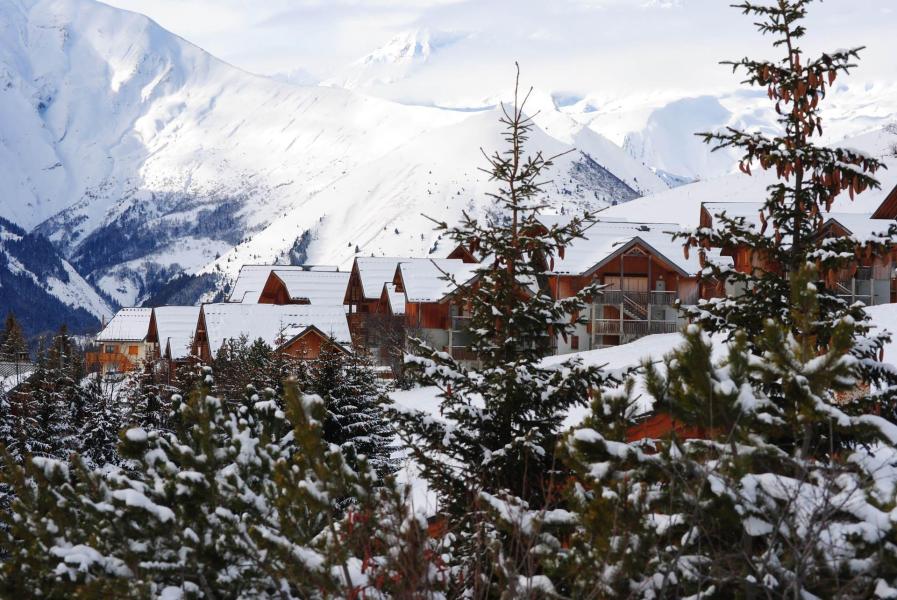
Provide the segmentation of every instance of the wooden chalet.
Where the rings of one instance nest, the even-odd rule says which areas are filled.
[[[897,250],[884,253],[863,253],[853,264],[837,273],[829,274],[826,284],[849,303],[859,301],[869,306],[897,301],[897,285],[894,273],[897,266]],[[873,240],[877,234],[885,233],[897,218],[897,188],[896,186],[874,212],[843,213],[839,212],[826,213],[821,235],[825,237],[838,237],[851,236],[861,243]],[[720,216],[731,218],[743,218],[745,222],[761,230],[760,213],[764,205],[759,202],[706,202],[701,204],[700,227],[712,228],[718,225]],[[747,245],[720,249],[722,255],[731,257],[736,270],[743,273],[760,272],[773,272],[781,269],[780,265],[773,264]],[[729,286],[728,293],[734,294],[737,290]]]
[[[355,346],[367,349],[377,354],[381,342],[379,332],[382,324],[381,299],[385,283],[392,283],[399,263],[404,261],[427,260],[421,259],[390,257],[356,257],[351,270],[344,297],[344,303],[348,308],[348,319],[352,339]]]
[[[258,302],[265,304],[307,304],[321,306],[342,306],[350,276],[350,272],[341,272],[333,268],[333,270],[299,270],[293,269],[287,270],[275,269],[271,271],[262,289]]]
[[[249,343],[260,339],[274,349],[300,359],[310,360],[319,357],[322,346],[330,345],[344,352],[349,352],[351,341],[344,306],[285,305],[230,303],[204,304],[200,310],[194,335],[192,353],[205,363],[211,362],[225,343],[245,338]]]
[[[561,354],[626,343],[649,334],[675,333],[684,325],[678,306],[695,304],[709,283],[700,278],[701,267],[696,256],[684,258],[681,243],[672,241],[670,233],[679,229],[677,224],[649,223],[636,223],[619,220],[603,220],[595,223],[584,233],[586,238],[572,241],[548,267],[550,288],[555,298],[570,297],[589,285],[596,283],[605,286],[593,299],[587,315],[577,315],[586,319],[567,340],[559,340],[557,352]],[[539,217],[547,227],[562,221],[567,217],[557,216]]]
[[[175,371],[177,366],[189,362],[192,355],[193,338],[199,317],[200,307],[194,306],[163,306],[152,309],[147,338],[147,342],[152,345],[154,354],[159,359],[163,371],[169,378]]]
[[[152,308],[122,308],[96,337],[96,348],[84,354],[89,371],[105,374],[127,372],[133,370],[145,360],[153,357],[153,345],[147,341]]]
[[[469,337],[467,330],[469,315],[462,303],[455,301],[455,293],[458,287],[469,283],[473,280],[478,264],[465,262],[461,259],[425,259],[398,263],[391,287],[384,285],[383,293],[389,301],[391,307],[399,303],[390,296],[394,295],[403,297],[402,308],[404,328],[418,337],[428,342],[430,346],[450,353],[458,359],[474,360],[469,350]]]

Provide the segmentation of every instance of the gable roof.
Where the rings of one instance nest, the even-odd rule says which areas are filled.
[[[397,316],[405,314],[405,294],[398,292],[394,283],[385,283],[381,300],[385,298],[388,303],[391,314]]]
[[[336,306],[343,303],[350,276],[350,272],[325,271],[283,270],[278,268],[271,272],[270,277],[275,277],[282,282],[289,296],[292,301],[305,301],[310,304]]]
[[[679,225],[671,223],[644,223],[632,222],[616,219],[603,219],[595,222],[583,232],[584,238],[574,240],[564,248],[563,257],[554,257],[554,267],[549,271],[554,274],[585,275],[595,270],[628,249],[638,245],[642,246],[685,276],[696,276],[702,269],[697,252],[690,254],[689,258],[685,258],[682,247],[682,241],[672,239],[671,233],[682,230]],[[550,216],[539,218],[545,224],[549,225],[553,223],[562,224],[569,221],[570,217],[564,215]]]
[[[121,308],[101,332],[97,336],[96,340],[100,342],[107,341],[144,341],[148,333],[150,320],[153,308]]]
[[[273,348],[279,347],[283,342],[291,339],[312,325],[341,344],[347,344],[351,342],[344,306],[286,305],[231,303],[203,304],[202,314],[206,328],[206,333],[211,353],[216,353],[226,341],[246,336],[250,342],[260,338]]]
[[[828,213],[824,225],[825,226],[836,223],[848,231],[850,235],[858,241],[863,242],[870,241],[877,237],[877,234],[882,234],[886,233],[891,225],[894,224],[894,219],[874,219],[872,214],[864,213]]]
[[[383,284],[392,281],[398,264],[403,261],[411,261],[416,259],[408,258],[386,257],[356,257],[353,268],[358,274],[364,298],[369,299],[379,299]]]
[[[155,339],[148,340],[159,344],[160,348],[167,357],[173,360],[183,359],[190,355],[190,347],[196,328],[200,310],[199,306],[161,306],[153,309],[151,320],[151,334]]]
[[[455,291],[458,285],[463,285],[472,279],[480,265],[476,263],[467,263],[460,259],[424,259],[399,263],[396,272],[396,277],[400,278],[404,291],[405,302],[439,302]],[[446,278],[453,278],[454,282]]]
[[[282,272],[295,271],[336,271],[337,267],[325,266],[311,266],[307,265],[299,266],[277,265],[243,265],[233,285],[228,301],[230,303],[257,303],[267,281],[272,271],[277,270]]]
[[[309,325],[309,326],[295,334],[288,340],[283,343],[281,347],[286,347],[290,346],[307,335],[314,334],[329,342],[331,336],[324,332],[314,325]],[[350,350],[345,343],[338,343],[330,344],[345,354],[351,354]]]
[[[823,225],[825,227],[836,223],[849,232],[849,234],[861,242],[872,240],[878,234],[885,233],[893,222],[893,219],[875,218],[874,214],[870,213],[840,212],[823,213],[825,218]],[[724,213],[731,218],[743,217],[746,223],[754,226],[759,233],[762,226],[759,215],[764,204],[760,202],[708,202],[702,204],[702,210],[706,210],[713,221],[713,228],[721,227],[717,215]],[[774,235],[771,227],[768,227],[766,233],[770,237]]]

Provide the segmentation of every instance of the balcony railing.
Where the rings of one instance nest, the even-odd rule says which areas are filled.
[[[615,305],[633,303],[645,306],[651,305],[656,306],[673,306],[678,298],[678,294],[674,291],[629,291],[610,289],[604,289],[594,300],[594,304],[606,304]]]
[[[640,337],[648,335],[657,334],[675,333],[679,331],[680,327],[679,323],[675,321],[667,321],[663,320],[655,321],[628,319],[596,319],[592,321],[593,333],[596,335],[607,335],[633,337]]]

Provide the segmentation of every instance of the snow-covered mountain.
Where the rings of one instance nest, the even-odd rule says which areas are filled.
[[[438,241],[422,214],[449,219],[464,209],[481,210],[486,183],[479,151],[502,147],[497,109],[469,112],[402,105],[339,88],[298,86],[248,74],[211,56],[144,17],[90,0],[5,0],[0,11],[0,215],[48,237],[84,277],[124,306],[159,296],[184,298],[171,280],[212,295],[246,262],[303,259],[346,264],[356,253],[423,253]],[[546,96],[533,100],[540,129],[533,136],[532,147],[556,154],[577,147],[556,162],[550,194],[555,204],[599,207],[667,188],[663,181],[622,149],[559,110]]]
[[[29,233],[8,221],[0,217],[0,307],[5,311],[14,311],[28,336],[55,330],[64,323],[75,333],[94,330],[102,319],[108,320],[112,314],[107,302],[96,291],[68,262],[61,257],[51,243],[41,236]]]
[[[712,178],[733,172],[738,158],[737,152],[727,150],[714,152],[693,133],[733,127],[755,131],[772,132],[778,129],[775,114],[765,93],[754,90],[740,90],[735,92],[707,94],[696,96],[670,92],[635,97],[615,98],[586,97],[562,107],[564,112],[620,145],[634,158],[655,168],[660,175],[669,174],[689,180]],[[823,108],[824,141],[831,142],[867,133],[897,121],[897,83],[853,83],[849,81],[834,88],[827,96]]]
[[[624,205],[612,206],[602,212],[602,216],[626,218],[635,221],[650,221],[676,223],[688,228],[699,227],[701,203],[706,202],[759,202],[767,197],[767,187],[776,181],[774,172],[755,169],[750,176],[738,171],[721,176],[707,179],[658,193],[644,196]],[[841,194],[834,202],[831,212],[848,213],[873,213],[897,184],[897,128],[887,127],[843,140],[839,145],[854,148],[882,160],[887,168],[877,172],[875,176],[880,184],[880,189],[869,189],[851,200],[847,193]]]
[[[425,65],[433,55],[463,39],[463,34],[435,31],[425,28],[419,28],[398,33],[384,45],[352,63],[323,84],[350,89],[362,90],[394,83],[406,78]]]

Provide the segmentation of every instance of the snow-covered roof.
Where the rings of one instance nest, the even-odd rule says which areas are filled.
[[[110,341],[142,341],[147,337],[152,308],[121,308],[104,329],[98,334],[96,339],[101,342]]]
[[[169,349],[171,359],[176,360],[184,358],[190,355],[190,346],[196,329],[200,308],[196,306],[164,306],[153,309],[153,315],[155,322],[159,345],[162,350]]]
[[[826,225],[835,221],[848,230],[857,240],[862,241],[870,240],[878,233],[885,233],[894,222],[890,220],[878,219],[871,219],[873,213],[837,212],[824,213]],[[716,216],[723,213],[730,218],[743,217],[748,224],[752,224],[759,231],[762,225],[759,215],[764,204],[760,202],[707,202],[702,205],[714,219],[713,228],[722,227]],[[766,235],[773,236],[772,228],[767,228]]]
[[[276,270],[281,272],[298,271],[337,271],[337,266],[310,266],[306,265],[300,266],[272,265],[245,265],[240,269],[227,302],[240,303],[257,303],[265,285],[272,271]]]
[[[405,295],[396,290],[396,286],[392,283],[385,283],[384,287],[392,314],[397,316],[405,314]]]
[[[480,265],[475,263],[465,263],[459,259],[425,259],[399,263],[398,269],[404,288],[404,294],[407,302],[438,302],[456,290],[457,285],[461,285],[472,279]],[[454,283],[446,278],[450,277],[454,279]]]
[[[733,219],[740,218],[744,218],[746,222],[758,228],[762,226],[759,215],[764,205],[762,202],[706,202],[702,204],[702,208],[708,212],[713,221],[715,226],[718,221],[717,216],[724,213],[729,218]]]
[[[342,305],[350,276],[350,272],[328,271],[322,271],[282,270],[278,268],[272,273],[282,281],[292,301],[304,300],[313,305],[322,305],[335,306]]]
[[[238,339],[244,335],[251,341],[261,338],[264,342],[273,347],[277,347],[312,326],[343,344],[348,344],[351,340],[344,306],[287,305],[231,303],[207,304],[202,307],[210,349],[214,353],[220,349],[226,340]]]
[[[585,238],[572,241],[564,250],[563,258],[555,257],[552,273],[578,275],[585,274],[623,249],[637,243],[646,246],[687,275],[696,275],[701,269],[698,253],[692,252],[688,258],[684,257],[682,240],[672,240],[671,233],[682,229],[675,223],[640,223],[617,220],[606,220],[602,219],[589,227],[584,233]],[[544,222],[552,217],[544,217]]]
[[[397,267],[400,262],[428,259],[399,258],[395,257],[356,257],[355,262],[355,267],[358,271],[361,283],[363,296],[367,298],[379,298],[384,283],[392,282]]]
[[[851,235],[859,241],[868,241],[873,239],[878,234],[886,233],[891,225],[895,224],[893,220],[877,219],[872,219],[870,213],[830,213],[826,215],[826,223],[835,221],[850,231]]]

